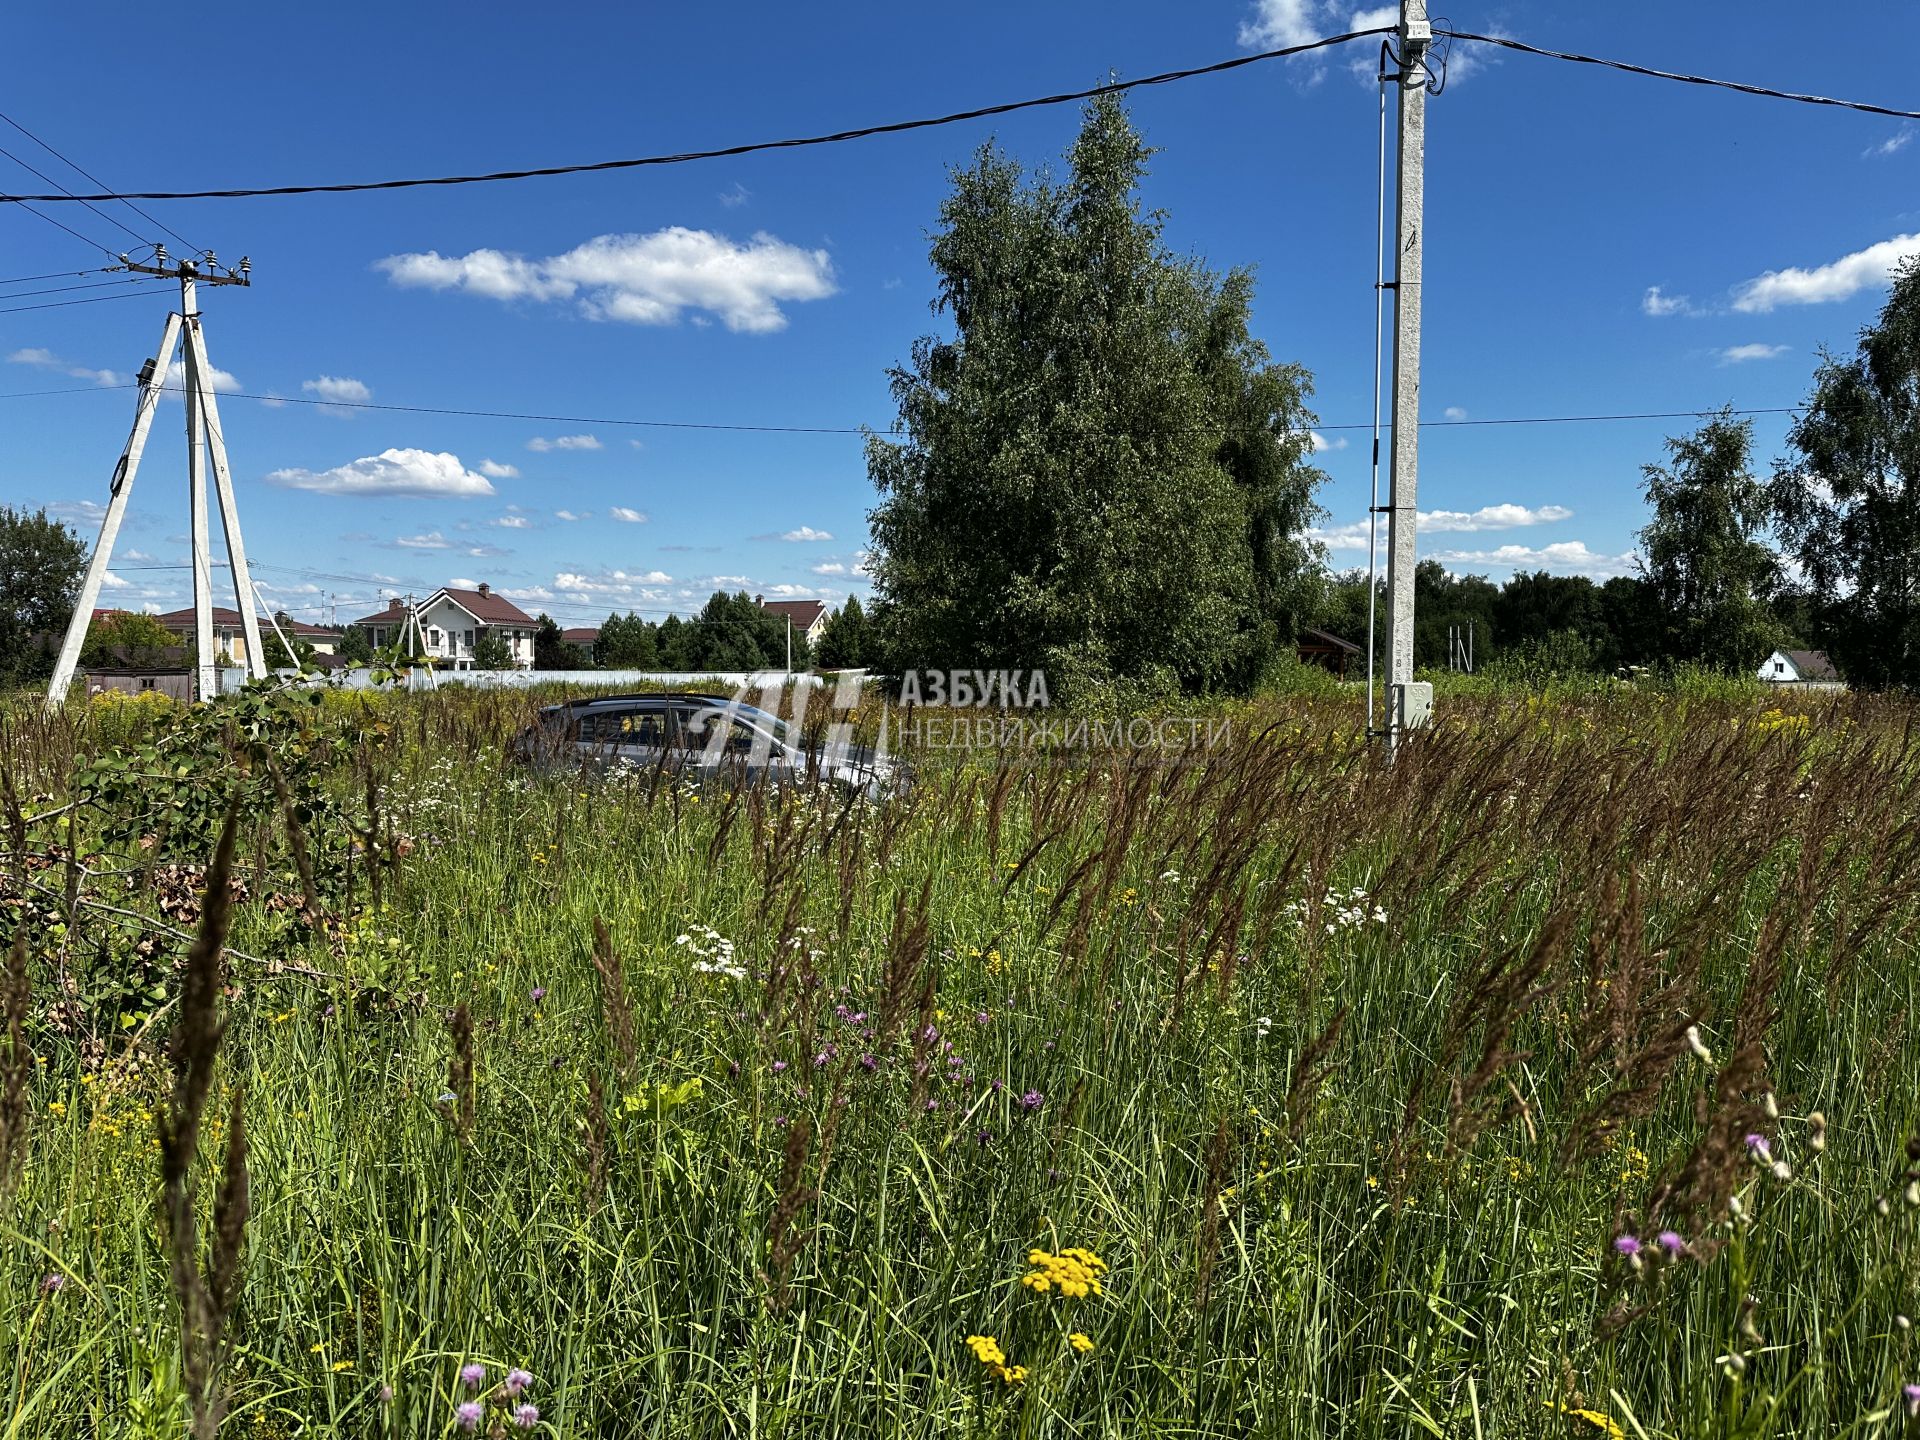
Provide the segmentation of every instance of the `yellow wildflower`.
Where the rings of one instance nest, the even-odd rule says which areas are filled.
[[[1625,1440],[1625,1433],[1621,1426],[1608,1415],[1589,1409],[1576,1409],[1557,1402],[1546,1402],[1546,1408],[1582,1421],[1607,1436],[1609,1440]]]
[[[1082,1332],[1073,1332],[1068,1337],[1070,1345],[1078,1352],[1082,1354],[1092,1353],[1096,1347],[1091,1338]]]
[[[1043,1295],[1056,1286],[1064,1296],[1078,1298],[1102,1293],[1099,1275],[1107,1267],[1092,1251],[1078,1247],[1068,1247],[1057,1255],[1037,1248],[1028,1253],[1028,1264],[1034,1268],[1020,1280],[1022,1284]]]
[[[996,1338],[989,1336],[969,1335],[965,1342],[982,1364],[993,1366],[1004,1364],[1006,1357]]]
[[[341,1373],[352,1369],[354,1364],[353,1360],[341,1360],[333,1363],[330,1368],[332,1373]]]

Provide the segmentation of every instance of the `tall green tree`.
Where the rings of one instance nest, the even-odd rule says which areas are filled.
[[[1766,487],[1751,471],[1752,422],[1723,411],[1709,418],[1694,434],[1668,439],[1669,464],[1643,466],[1644,494],[1652,516],[1639,535],[1643,576],[1660,621],[1661,649],[1666,657],[1732,671],[1753,670],[1773,646],[1778,629],[1767,604],[1778,583],[1778,559],[1761,537],[1769,515]]]
[[[571,670],[581,668],[582,658],[578,650],[565,642],[560,625],[549,616],[543,613],[539,617],[534,636],[534,653],[533,668],[537,670]]]
[[[813,660],[821,667],[828,669],[848,669],[861,667],[871,663],[869,652],[872,648],[868,635],[869,623],[858,597],[850,594],[841,607],[828,616]]]
[[[0,505],[0,683],[20,683],[50,675],[59,636],[53,632],[63,629],[76,604],[89,550],[77,534],[44,511]]]
[[[1310,378],[1300,366],[1274,364],[1248,327],[1253,281],[1245,270],[1220,275],[1165,245],[1162,214],[1142,210],[1137,193],[1150,152],[1113,96],[1089,105],[1062,183],[1031,176],[990,145],[954,175],[930,252],[938,280],[934,311],[951,316],[952,334],[918,340],[909,364],[891,372],[898,437],[868,437],[868,471],[881,499],[869,517],[876,547],[871,562],[888,661],[911,666],[1047,668],[1060,690],[1120,677],[1154,690],[1249,685],[1291,639],[1297,615],[1315,599],[1317,554],[1304,536],[1322,475],[1308,463]]]
[[[496,626],[482,629],[473,648],[472,662],[475,669],[494,671],[510,670],[516,668],[512,647]]]
[[[1804,412],[1788,432],[1792,455],[1778,466],[1769,487],[1776,531],[1801,570],[1819,628],[1836,663],[1850,682],[1870,686],[1920,686],[1920,260],[1909,260],[1896,274],[1877,323],[1862,330],[1855,354],[1845,360],[1824,353]]]

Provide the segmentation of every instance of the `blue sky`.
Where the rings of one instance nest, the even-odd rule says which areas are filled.
[[[531,422],[264,403],[240,394],[643,420],[810,427],[889,423],[885,373],[932,324],[926,241],[950,166],[989,136],[1033,163],[1059,156],[1079,118],[1067,107],[834,147],[640,171],[389,194],[147,204],[194,245],[253,258],[255,286],[204,295],[208,348],[236,392],[222,406],[250,551],[271,594],[302,618],[361,615],[382,592],[482,579],[569,624],[698,604],[715,586],[838,601],[859,579],[870,491],[857,437]],[[548,13],[501,5],[270,7],[171,29],[44,5],[12,15],[6,112],[117,188],[154,189],[316,182],[509,168],[714,146],[931,114],[1212,60],[1351,27],[1356,9],[1315,0],[1112,0],[935,7],[843,2],[832,6],[581,6]],[[1889,257],[1920,243],[1920,139],[1898,121],[1735,96],[1463,46],[1429,118],[1425,419],[1789,406],[1803,399],[1819,346],[1846,350],[1883,301]],[[1350,543],[1367,501],[1367,437],[1371,403],[1376,94],[1367,43],[1138,93],[1132,111],[1159,153],[1146,189],[1175,248],[1258,270],[1257,334],[1315,373],[1335,563],[1364,559]],[[1502,579],[1515,564],[1602,576],[1624,571],[1642,515],[1638,470],[1683,421],[1427,430],[1422,453],[1423,552]],[[1822,13],[1777,3],[1731,10],[1633,0],[1608,6],[1506,3],[1451,11],[1458,28],[1788,88],[1911,105],[1908,6],[1863,2]],[[0,501],[58,504],[89,537],[134,406],[124,381],[156,344],[171,295],[162,287],[133,300],[0,314],[0,394],[71,390],[0,401]],[[179,404],[159,417],[105,604],[168,607],[185,600],[183,553],[185,468]],[[98,251],[15,207],[0,207],[0,278],[109,264]],[[136,242],[106,219],[69,204],[51,212],[116,253]],[[92,187],[3,125],[0,145],[77,189]],[[1757,424],[1762,464],[1779,454],[1784,416]],[[49,189],[0,156],[0,189]],[[166,238],[138,215],[106,207],[145,240]]]

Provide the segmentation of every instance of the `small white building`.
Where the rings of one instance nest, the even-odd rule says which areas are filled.
[[[475,590],[441,587],[416,607],[423,653],[453,670],[473,669],[474,649],[483,635],[492,632],[504,640],[517,668],[530,668],[534,659],[534,637],[539,623],[483,583]],[[384,610],[362,618],[354,623],[365,631],[376,650],[398,643],[409,618],[406,603],[396,596]]]
[[[1827,655],[1822,651],[1776,649],[1760,667],[1757,678],[1766,683],[1814,688],[1843,688],[1844,683]]]

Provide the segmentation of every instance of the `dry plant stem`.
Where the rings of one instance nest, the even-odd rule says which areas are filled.
[[[162,1206],[171,1257],[171,1273],[182,1316],[182,1378],[189,1402],[193,1440],[213,1440],[227,1404],[218,1382],[226,1351],[225,1329],[233,1299],[248,1207],[244,1136],[236,1093],[228,1137],[226,1174],[215,1207],[215,1237],[209,1277],[200,1268],[193,1171],[198,1152],[200,1123],[211,1091],[223,1024],[217,1012],[223,980],[222,950],[229,919],[231,874],[237,815],[230,806],[206,880],[199,930],[186,962],[171,1047],[175,1078],[170,1102],[157,1119],[162,1178]]]

